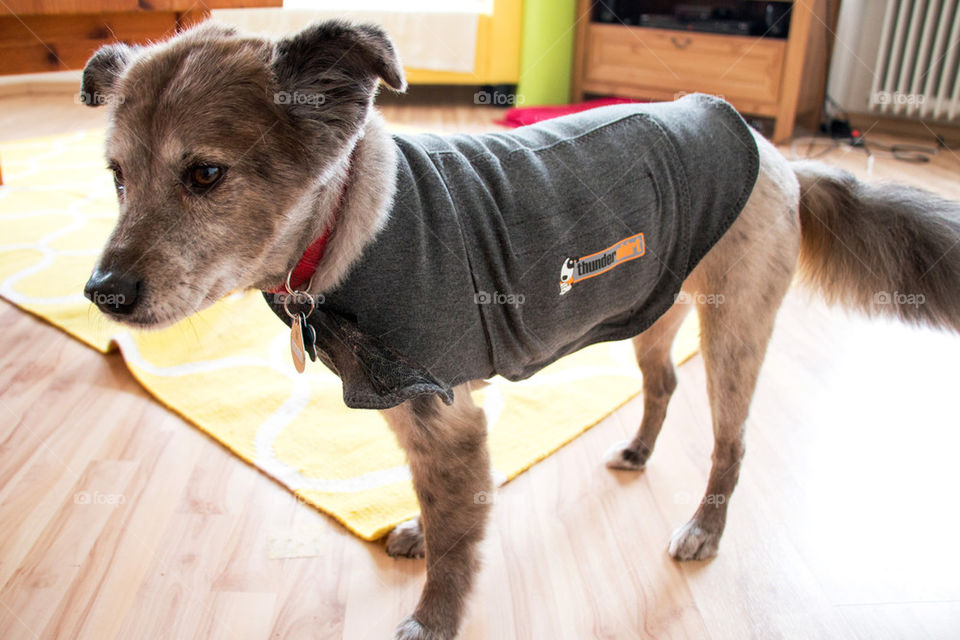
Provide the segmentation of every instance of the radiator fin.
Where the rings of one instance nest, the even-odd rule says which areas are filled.
[[[960,121],[960,0],[887,0],[869,105],[871,111],[906,117]]]

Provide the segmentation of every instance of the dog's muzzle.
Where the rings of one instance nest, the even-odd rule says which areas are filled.
[[[96,269],[84,287],[84,295],[89,299],[103,312],[115,315],[128,315],[132,313],[137,305],[143,286],[143,281],[137,274],[129,272],[103,271]]]

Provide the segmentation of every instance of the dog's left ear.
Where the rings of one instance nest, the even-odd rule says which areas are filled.
[[[277,42],[272,66],[277,85],[273,98],[276,105],[285,111],[298,129],[298,137],[313,148],[328,149],[338,147],[360,130],[369,115],[380,78],[398,92],[406,87],[402,68],[391,41],[379,27],[368,25],[354,25],[343,21],[335,20],[313,25],[290,37]]]
[[[340,20],[332,20],[313,25],[288,38],[278,41],[274,70],[281,87],[286,91],[318,92],[342,90],[344,80],[351,79],[356,83],[355,88],[372,94],[379,78],[395,91],[403,91],[406,87],[404,72],[391,40],[380,27],[373,25],[356,25]]]
[[[103,105],[113,93],[116,81],[128,64],[134,53],[134,49],[127,45],[121,43],[105,45],[99,48],[86,64],[82,76],[80,97],[82,102],[88,106],[94,107]]]
[[[277,43],[277,58],[273,68],[283,88],[306,90],[321,88],[338,76],[348,75],[372,89],[376,86],[377,79],[382,78],[389,88],[402,92],[407,86],[400,60],[389,37],[379,26],[367,24],[354,25],[342,20],[330,20],[312,25],[296,34]]]

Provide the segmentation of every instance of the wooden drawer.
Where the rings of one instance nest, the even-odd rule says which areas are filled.
[[[585,83],[596,85],[631,85],[652,90],[651,97],[662,97],[667,92],[684,92],[699,91],[722,96],[734,104],[773,105],[778,101],[786,44],[784,40],[709,34],[604,24],[591,24],[587,31],[585,75]]]
[[[283,0],[3,0],[0,4],[0,15],[22,16],[27,15],[70,15],[152,11],[203,12],[213,9],[251,7],[280,7]]]

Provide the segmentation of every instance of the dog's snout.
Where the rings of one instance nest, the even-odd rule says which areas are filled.
[[[137,274],[128,272],[104,271],[96,269],[84,287],[84,295],[104,312],[120,315],[129,315],[135,308],[142,289],[142,280]]]

